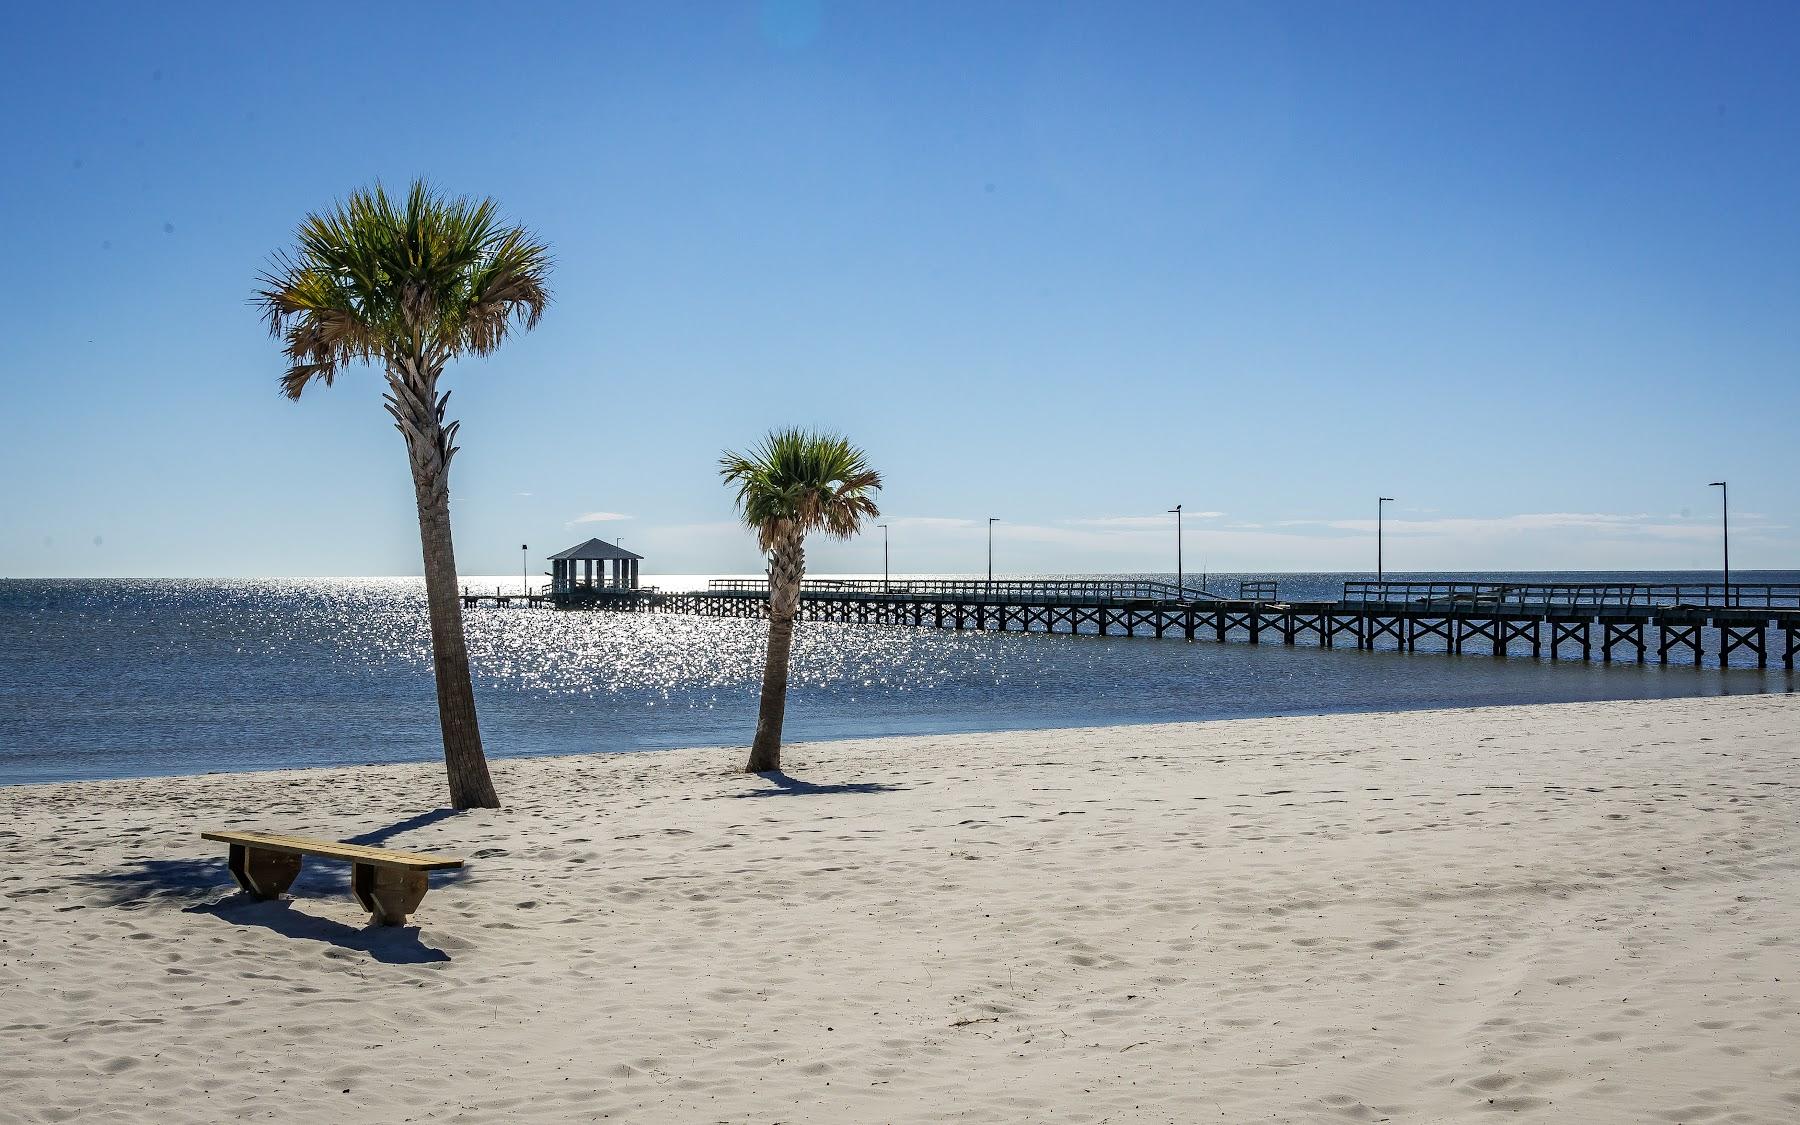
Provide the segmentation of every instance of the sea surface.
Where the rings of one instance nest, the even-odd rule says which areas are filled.
[[[0,784],[437,759],[438,736],[421,579],[350,578],[280,580],[0,580]],[[805,623],[796,641],[787,731],[790,741],[1294,714],[1792,691],[1795,677],[1784,671],[1511,659],[1113,637],[959,633],[910,628]],[[492,756],[641,750],[699,745],[746,745],[753,729],[763,636],[762,623],[678,616],[481,608],[466,616],[484,739]],[[1574,574],[1389,574],[1393,580],[1716,582],[1703,572]],[[1285,599],[1334,599],[1354,574],[1208,575],[1213,592],[1234,594],[1239,580],[1278,580]],[[465,579],[473,589],[519,589],[516,576]],[[1735,573],[1740,582],[1800,581],[1800,572]],[[668,589],[704,585],[706,575],[645,577]]]

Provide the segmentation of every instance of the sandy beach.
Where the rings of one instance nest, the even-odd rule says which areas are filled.
[[[1357,1121],[1779,1122],[1800,1119],[1800,699],[1773,696],[1318,717],[839,742],[791,747],[785,781],[739,775],[740,748],[499,761],[503,811],[444,813],[438,767],[390,766],[0,788],[0,1121],[1302,1122]],[[310,861],[290,901],[254,904],[236,898],[211,827],[260,828],[471,856],[466,871],[437,877],[411,929],[365,930],[342,865]]]

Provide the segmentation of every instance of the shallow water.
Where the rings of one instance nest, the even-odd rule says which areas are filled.
[[[417,578],[238,581],[0,581],[0,783],[432,759],[440,754],[421,583]],[[1169,640],[973,633],[808,623],[797,638],[788,722],[790,740],[1165,721],[1278,714],[1786,691],[1795,683],[1788,672],[1463,657]],[[753,726],[764,627],[756,621],[484,608],[466,616],[484,737],[492,755],[586,752],[746,743]],[[1284,597],[1330,597],[1344,576],[1281,576]]]

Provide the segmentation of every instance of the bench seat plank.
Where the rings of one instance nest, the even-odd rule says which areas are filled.
[[[401,852],[353,844],[257,832],[219,830],[202,832],[202,839],[239,845],[260,850],[330,858],[382,867],[421,871],[455,869],[464,866],[463,858],[436,854]]]

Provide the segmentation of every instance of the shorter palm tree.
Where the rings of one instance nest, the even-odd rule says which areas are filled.
[[[872,495],[882,487],[880,475],[869,467],[864,453],[839,435],[787,429],[774,431],[747,455],[725,452],[720,461],[720,474],[737,489],[736,505],[741,518],[758,536],[759,545],[769,558],[769,632],[757,727],[746,772],[763,772],[779,770],[791,647],[805,566],[804,539],[815,530],[843,540],[858,534],[865,520],[880,516]]]

